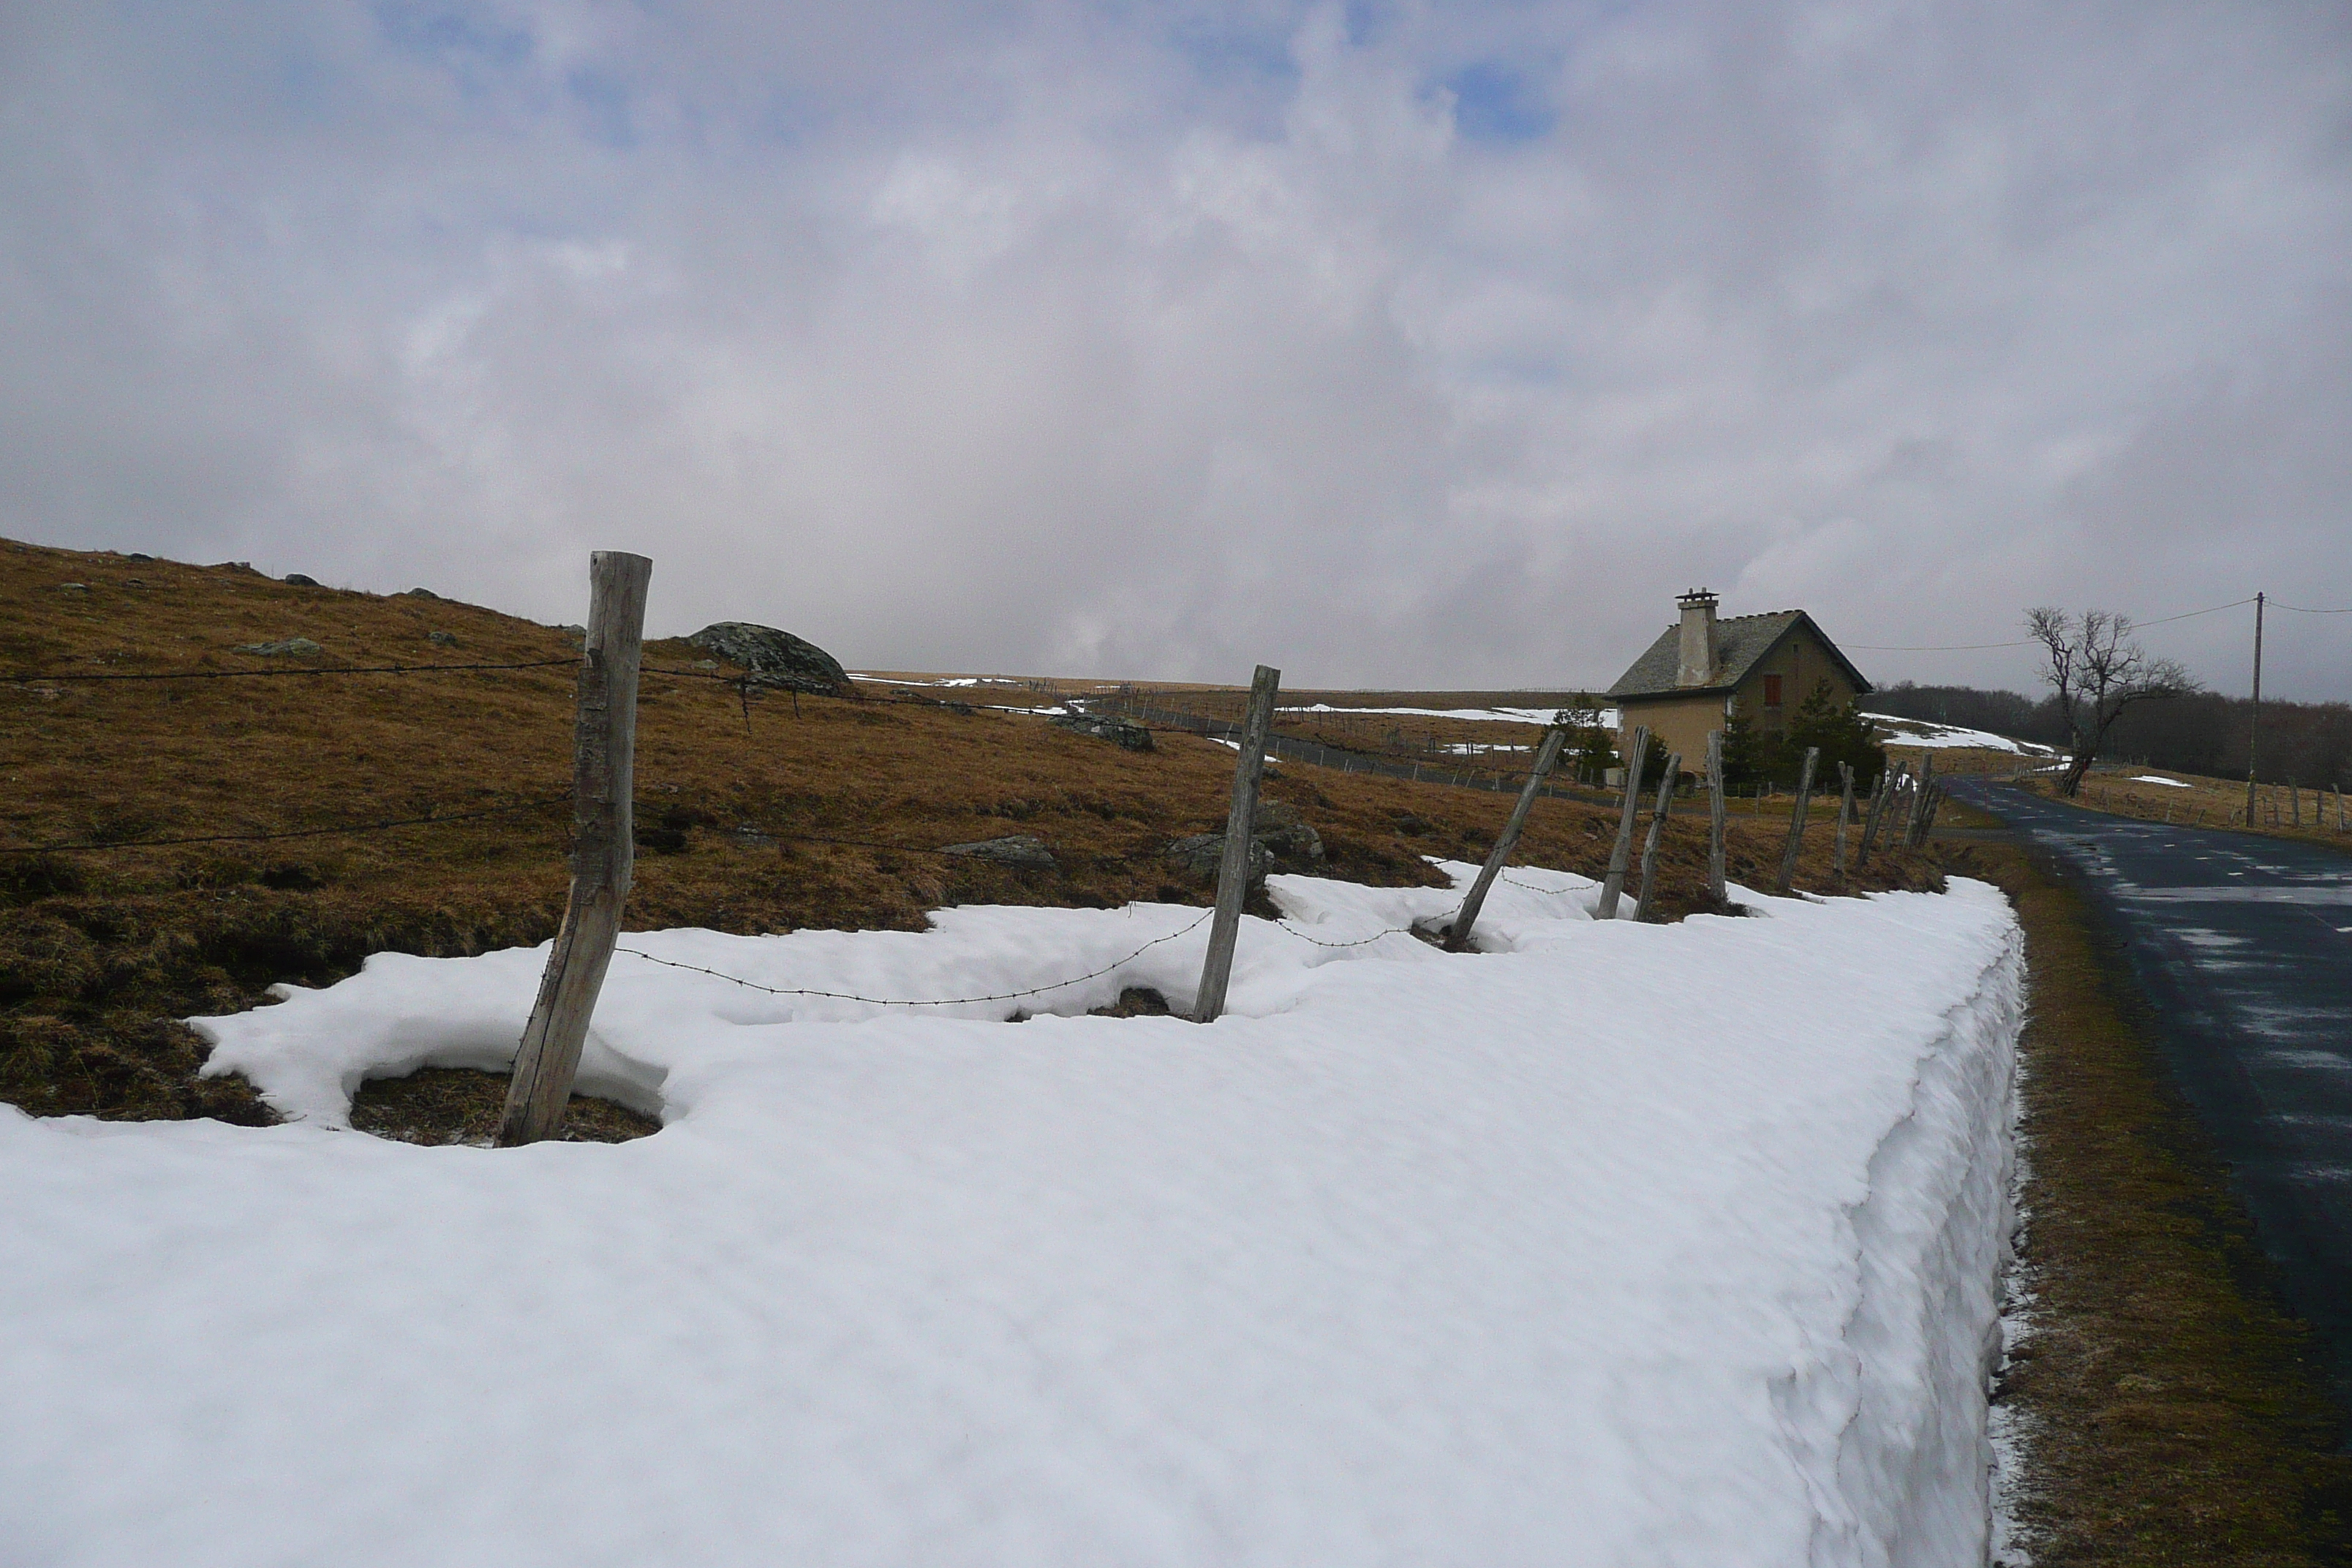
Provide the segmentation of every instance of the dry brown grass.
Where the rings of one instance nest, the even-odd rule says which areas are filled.
[[[961,713],[936,700],[751,700],[719,682],[648,673],[642,694],[638,762],[641,851],[627,921],[633,930],[693,924],[737,931],[920,927],[927,910],[959,901],[1110,906],[1133,899],[1205,902],[1208,889],[1171,874],[1159,854],[1171,838],[1223,827],[1234,753],[1197,736],[1165,734],[1144,754],[985,708]],[[253,1006],[271,983],[330,984],[377,950],[447,955],[545,940],[562,914],[568,812],[560,806],[362,836],[0,857],[0,1097],[37,1113],[264,1118],[242,1084],[193,1079],[202,1048],[175,1018]],[[0,846],[299,829],[509,805],[564,794],[570,771],[571,670],[80,684],[0,682]],[[284,666],[232,651],[236,645],[302,635],[324,647],[318,663],[517,661],[573,656],[567,634],[474,605],[285,585],[250,573],[0,543],[0,673],[121,672]],[[1268,795],[1296,806],[1324,837],[1331,875],[1384,886],[1434,882],[1424,855],[1481,858],[1509,806],[1505,795],[1285,764],[1269,772]],[[1518,860],[1598,875],[1607,861],[1613,806],[1545,800],[1535,809]],[[1674,914],[1703,900],[1704,826],[1682,805],[1662,848],[1659,908]],[[1059,872],[1015,872],[928,851],[1016,832],[1042,836],[1060,858]],[[1739,823],[1730,839],[1734,879],[1764,884],[1778,858],[1780,829]],[[1927,860],[1886,856],[1856,888],[1940,885]],[[1810,837],[1799,885],[1829,889],[1829,835]],[[649,666],[691,670],[696,649],[655,643]]]
[[[2031,1441],[2022,1518],[2035,1563],[2139,1568],[2179,1563],[2275,1568],[2352,1561],[2352,1463],[2334,1450],[2338,1424],[2309,1362],[2305,1332],[2280,1307],[2254,1239],[2207,1139],[2171,1086],[2121,958],[2106,947],[2079,895],[2054,872],[2009,846],[1948,847],[1948,869],[1993,880],[2012,897],[2025,930],[2031,992],[2024,1039],[2021,1126],[2030,1163],[2023,1267],[2034,1299],[2035,1331],[2019,1346],[1996,1396],[2025,1415]]]
[[[2073,804],[2097,811],[2161,823],[2245,828],[2246,786],[2243,780],[2230,781],[2164,768],[2137,768],[2088,774]],[[2257,785],[2253,832],[2344,849],[2352,848],[2352,803],[2308,788],[2300,791],[2298,803],[2286,785]],[[2054,780],[2036,776],[2026,786],[2048,798],[2058,798]],[[2140,774],[2178,779],[2184,787],[2148,784],[2135,776]]]

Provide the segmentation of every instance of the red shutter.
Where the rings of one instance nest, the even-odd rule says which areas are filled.
[[[1764,704],[1768,707],[1777,708],[1782,705],[1782,693],[1781,676],[1775,674],[1768,674],[1763,678],[1764,692]]]

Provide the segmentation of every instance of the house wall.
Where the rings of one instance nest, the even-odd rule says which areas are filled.
[[[1857,692],[1819,642],[1801,627],[1752,669],[1738,689],[1738,696],[1760,730],[1780,730],[1821,682],[1828,682],[1834,700],[1843,703],[1853,700]],[[1778,707],[1766,704],[1767,676],[1780,676],[1782,701]]]
[[[1623,700],[1620,702],[1621,728],[1618,742],[1621,756],[1629,754],[1633,728],[1645,725],[1669,752],[1681,754],[1681,771],[1704,775],[1708,733],[1723,728],[1726,721],[1725,699],[1719,690],[1712,695]]]

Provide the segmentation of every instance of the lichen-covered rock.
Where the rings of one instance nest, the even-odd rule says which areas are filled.
[[[295,637],[282,640],[238,646],[235,650],[239,653],[265,657],[312,657],[323,652],[321,645],[308,637]]]
[[[1280,802],[1261,800],[1254,823],[1247,874],[1255,883],[1278,866],[1303,868],[1321,862],[1326,853],[1318,834],[1303,821],[1296,808]],[[1195,836],[1171,842],[1161,854],[1172,868],[1199,879],[1212,879],[1218,874],[1226,836],[1221,832]]]
[[[1049,721],[1052,725],[1114,742],[1125,749],[1139,752],[1155,750],[1150,731],[1124,718],[1079,712],[1056,716]]]
[[[841,664],[823,649],[786,631],[750,623],[723,622],[707,626],[686,638],[688,643],[752,672],[759,684],[823,695],[846,695],[849,689],[848,678]]]
[[[964,856],[1016,869],[1054,870],[1058,868],[1058,863],[1049,847],[1034,835],[1013,835],[989,840],[943,847],[943,853]]]

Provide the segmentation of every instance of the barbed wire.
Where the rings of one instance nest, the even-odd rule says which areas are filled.
[[[1286,920],[1277,920],[1274,924],[1290,935],[1321,948],[1331,949],[1344,949],[1365,946],[1392,935],[1414,935],[1412,928],[1389,928],[1364,939],[1348,942],[1328,942],[1309,936],[1290,924]]]
[[[455,823],[513,814],[570,802],[570,795],[554,795],[510,805],[461,813],[434,813],[420,816],[373,821],[317,828],[258,833],[187,836],[137,839],[99,839],[21,846],[0,846],[0,855],[27,855],[68,851],[112,850],[237,842],[265,842],[340,836],[353,836],[404,827]]]
[[[659,958],[633,947],[616,946],[615,951],[663,966],[697,973],[749,989],[782,996],[803,996],[849,1001],[872,1005],[920,1007],[972,1005],[1016,1000],[1074,986],[1112,973],[1154,947],[1189,934],[1213,915],[1214,910],[1204,910],[1198,918],[1181,929],[1150,940],[1121,958],[1093,972],[1066,981],[1003,993],[953,998],[910,1000],[876,997],[813,988],[774,987],[701,966]]]
[[[455,671],[490,671],[529,669],[578,665],[578,657],[530,661],[408,665],[306,667],[142,672],[67,673],[22,673],[0,676],[0,679],[16,684],[110,682],[229,679],[317,677],[329,675],[408,674]]]

